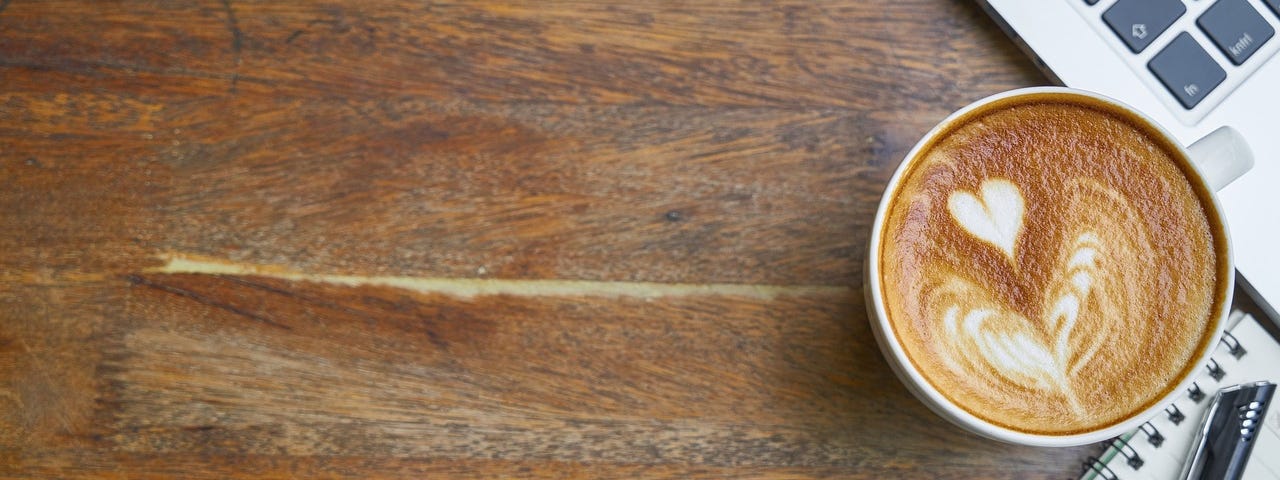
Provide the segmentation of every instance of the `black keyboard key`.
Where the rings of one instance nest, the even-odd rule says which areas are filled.
[[[1188,33],[1182,32],[1166,47],[1154,56],[1148,64],[1149,68],[1161,82],[1179,101],[1185,108],[1190,109],[1196,105],[1226,78],[1226,73]]]
[[[1091,6],[1097,4],[1099,0],[1084,0],[1086,4]],[[1279,1],[1280,1],[1280,0],[1276,0]]]
[[[1280,0],[1263,0],[1277,16],[1280,16]]]
[[[1133,53],[1140,53],[1181,16],[1187,11],[1181,0],[1119,0],[1104,12],[1103,20],[1124,42]]]
[[[1259,49],[1259,47],[1274,35],[1274,30],[1262,16],[1245,0],[1219,0],[1197,19],[1197,24],[1235,65],[1240,65]]]

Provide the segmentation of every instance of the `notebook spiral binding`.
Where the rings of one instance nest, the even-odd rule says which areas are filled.
[[[1083,463],[1084,469],[1082,476],[1091,472],[1096,474],[1097,478],[1101,478],[1107,480],[1119,480],[1119,478],[1101,459],[1091,456]]]
[[[1118,453],[1126,458],[1126,463],[1135,470],[1139,469],[1143,466],[1144,461],[1127,441],[1121,437],[1114,437],[1109,443],[1109,447],[1115,449]]]
[[[1188,398],[1194,402],[1198,403],[1203,400],[1206,396],[1205,392],[1200,388],[1197,382],[1193,382],[1191,387],[1188,388]]]
[[[1238,359],[1245,355],[1247,352],[1239,341],[1229,332],[1224,332],[1224,335],[1221,341],[1228,346],[1231,355]]]
[[[1155,447],[1158,448],[1164,443],[1164,437],[1154,425],[1149,422],[1146,422],[1138,428],[1147,436],[1149,442]]]
[[[1178,408],[1176,404],[1171,404],[1164,410],[1168,416],[1169,421],[1175,425],[1179,425],[1182,421],[1186,419],[1185,414]]]
[[[1125,458],[1126,463],[1135,470],[1141,469],[1145,461],[1129,443],[1137,437],[1137,432],[1141,432],[1153,447],[1160,448],[1166,437],[1149,421],[1142,424],[1134,434],[1127,439],[1122,435],[1103,442],[1104,450],[1097,456],[1089,456],[1083,464],[1081,479],[1093,474],[1096,479],[1118,480],[1119,478],[1102,459],[1113,458],[1112,452]],[[1247,352],[1239,340],[1229,332],[1224,332],[1221,342],[1228,346],[1228,353],[1238,359],[1244,356]],[[1186,417],[1176,405],[1170,404],[1164,411],[1173,425],[1179,425]],[[1228,374],[1215,359],[1211,359],[1206,366],[1212,379],[1220,380]],[[1188,398],[1197,404],[1206,398],[1206,392],[1194,381],[1187,391]]]
[[[1224,376],[1225,378],[1226,373],[1219,364],[1216,360],[1211,358],[1208,365],[1206,367],[1209,371],[1211,377],[1216,381],[1220,381]]]

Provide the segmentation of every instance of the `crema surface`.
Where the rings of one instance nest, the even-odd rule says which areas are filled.
[[[1219,309],[1226,296],[1226,240],[1219,220],[1212,216],[1210,194],[1187,177],[1196,175],[1178,152],[1140,122],[1107,105],[1070,96],[1049,95],[1001,100],[954,122],[925,149],[894,192],[880,240],[881,291],[892,327],[912,363],[939,392],[973,415],[1014,430],[1040,434],[1071,434],[1105,427],[1145,409],[1173,389],[1213,335]]]

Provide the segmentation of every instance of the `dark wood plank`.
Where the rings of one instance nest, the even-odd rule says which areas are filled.
[[[149,72],[185,77],[220,79],[225,93],[259,92],[274,95],[370,96],[407,95],[492,101],[608,104],[667,103],[704,106],[749,105],[795,108],[817,106],[881,109],[892,104],[943,113],[972,100],[973,92],[1041,81],[976,7],[968,3],[915,0],[879,4],[842,2],[818,5],[801,1],[728,3],[705,1],[682,4],[559,2],[515,5],[463,2],[276,3],[205,0],[180,2],[18,2],[5,11],[6,38],[1,44],[7,65],[113,75]]]
[[[87,455],[77,452],[61,452],[23,458],[8,465],[22,465],[18,470],[0,466],[0,473],[14,472],[14,476],[41,478],[112,478],[164,479],[177,477],[196,479],[252,478],[259,479],[332,478],[388,479],[436,477],[451,478],[567,478],[622,479],[646,478],[661,479],[790,479],[795,480],[833,478],[870,479],[912,477],[919,469],[906,465],[883,468],[777,467],[773,466],[727,467],[663,464],[615,464],[564,462],[544,460],[522,461],[478,459],[432,459],[278,455],[220,455],[217,462],[210,462],[210,456],[179,453],[155,454],[101,454]],[[929,478],[949,479],[970,478],[976,473],[963,466],[940,466],[929,470]],[[984,478],[1035,478],[1035,475],[1023,476],[1014,471],[984,472]]]
[[[813,467],[822,472],[902,474],[931,465],[947,466],[936,472],[984,476],[1029,477],[1062,475],[1090,448],[1054,450],[1006,447],[957,430],[914,401],[887,369],[861,316],[860,296],[851,291],[778,296],[772,299],[715,295],[660,298],[572,297],[505,295],[469,298],[407,292],[399,288],[341,285],[248,276],[149,273],[128,278],[128,286],[98,285],[100,303],[127,305],[120,318],[96,305],[65,305],[52,297],[40,304],[55,317],[84,318],[75,308],[104,310],[98,324],[73,337],[40,339],[38,332],[20,333],[6,343],[19,345],[11,387],[25,417],[7,420],[8,447],[43,453],[21,464],[31,472],[85,456],[60,452],[70,446],[141,456],[175,453],[213,458],[321,456],[440,460],[493,459],[521,463],[696,466],[746,474],[778,468]],[[86,348],[93,355],[69,359]],[[85,285],[77,296],[94,297]],[[45,371],[44,364],[69,371]]]
[[[945,113],[983,94],[1015,86],[1011,52],[1002,39],[960,22],[991,26],[977,11],[947,6],[922,29],[919,17],[871,6],[730,8],[711,4],[649,13],[646,6],[502,8],[449,5],[406,13],[404,4],[366,5],[352,11],[316,5],[246,5],[237,22],[245,68],[278,83],[229,92],[224,43],[234,40],[221,5],[213,2],[185,8],[164,4],[63,6],[53,19],[23,12],[47,5],[15,4],[3,19],[22,42],[6,42],[7,126],[15,135],[12,158],[68,175],[109,176],[100,186],[71,181],[74,195],[98,206],[105,196],[125,194],[147,198],[106,200],[153,208],[97,218],[98,222],[141,216],[122,226],[149,251],[172,250],[318,268],[362,269],[371,264],[409,274],[472,275],[480,268],[499,276],[702,281],[856,283],[870,212],[892,167],[918,135]],[[285,18],[319,19],[310,54],[260,39]],[[373,57],[352,38],[388,18],[398,19],[388,46]],[[334,75],[325,69],[337,64],[350,75],[392,74],[413,78],[428,90],[400,82],[390,85]],[[425,51],[475,57],[451,71],[416,55]],[[536,95],[548,81],[574,87],[573,101]],[[565,38],[595,38],[602,59],[589,60]],[[604,88],[653,93],[663,98],[616,98]],[[1003,46],[1001,63],[972,50],[979,46]],[[627,86],[628,81],[687,82],[688,86]],[[657,15],[671,20],[629,26],[627,19]],[[785,95],[762,94],[770,78]],[[737,88],[757,93],[735,96],[722,91]],[[65,39],[62,32],[77,29],[87,34]],[[438,88],[463,82],[466,91]],[[979,83],[961,91],[958,79]],[[338,90],[315,82],[342,82]]]
[[[179,133],[136,133],[136,143],[88,132],[80,142],[97,150],[88,157],[58,157],[60,139],[22,138],[12,143],[15,160],[6,166],[14,180],[45,183],[17,186],[6,200],[20,215],[9,220],[28,227],[55,220],[47,235],[13,239],[45,246],[87,234],[134,242],[112,247],[149,252],[178,252],[293,265],[307,269],[358,271],[374,266],[400,274],[474,276],[479,269],[501,277],[720,282],[853,284],[861,263],[869,217],[896,156],[864,114],[837,110],[703,110],[678,107],[498,106],[402,98],[394,102],[236,100],[201,102],[185,107],[166,106],[152,115]],[[211,126],[184,121],[210,111],[235,112],[235,136],[223,130],[223,121]],[[69,189],[58,204],[19,208],[62,188]],[[56,220],[79,213],[91,216],[81,223]],[[102,215],[101,209],[118,205],[131,211]],[[126,259],[114,250],[103,263]],[[118,159],[129,148],[137,157]]]

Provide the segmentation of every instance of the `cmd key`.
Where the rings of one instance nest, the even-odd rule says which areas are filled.
[[[1181,16],[1186,12],[1186,7],[1181,0],[1119,0],[1103,13],[1103,20],[1133,53],[1140,53]]]
[[[1219,0],[1197,19],[1197,24],[1221,51],[1236,65],[1240,65],[1246,60],[1274,35],[1274,30],[1264,18],[1246,0]]]

